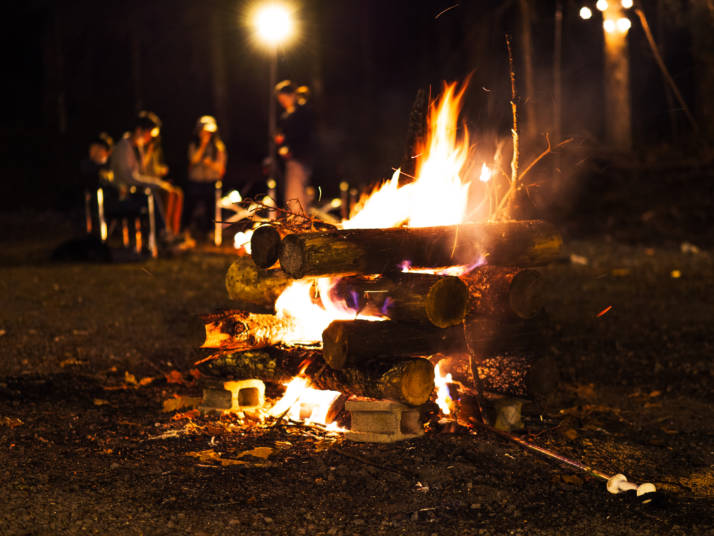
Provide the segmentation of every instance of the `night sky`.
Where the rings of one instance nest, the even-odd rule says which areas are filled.
[[[268,65],[266,52],[256,45],[245,19],[252,3],[240,0],[158,0],[150,2],[55,2],[36,0],[14,4],[4,16],[4,76],[7,99],[1,127],[4,151],[3,207],[36,206],[69,210],[79,208],[78,161],[85,156],[88,140],[104,129],[116,139],[128,128],[137,109],[151,109],[163,119],[162,135],[171,179],[181,185],[186,179],[186,149],[196,118],[206,113],[218,116],[230,156],[226,182],[249,193],[264,191],[260,162],[267,151]],[[279,54],[278,79],[288,78],[311,86],[318,118],[319,160],[312,182],[333,193],[340,180],[365,185],[389,175],[403,155],[410,107],[418,88],[428,88],[436,95],[444,81],[462,81],[472,75],[462,118],[477,140],[486,146],[509,135],[510,109],[505,33],[513,34],[516,74],[522,87],[519,2],[434,0],[342,1],[305,0],[295,4],[299,38]],[[602,136],[602,29],[600,20],[581,21],[577,13],[582,3],[565,1],[563,35],[563,135],[595,140]],[[674,136],[661,78],[637,23],[630,32],[634,140],[639,148]],[[533,29],[535,88],[539,133],[551,130],[554,1],[534,3]],[[652,13],[651,24],[663,46],[665,58],[687,98],[693,99],[688,36],[677,20],[657,21]],[[216,49],[225,82],[225,109],[220,110],[216,98]]]

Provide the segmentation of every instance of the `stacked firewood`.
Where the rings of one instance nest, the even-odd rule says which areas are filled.
[[[310,379],[314,388],[340,391],[346,395],[391,399],[414,407],[426,403],[434,388],[434,363],[440,359],[456,380],[495,392],[529,397],[549,389],[556,376],[551,363],[543,358],[533,335],[540,333],[539,314],[542,308],[541,275],[531,267],[547,264],[558,256],[562,240],[555,227],[543,221],[508,221],[421,228],[361,229],[285,234],[273,226],[258,227],[251,239],[251,257],[238,257],[225,277],[229,298],[273,310],[277,297],[296,279],[312,281],[322,277],[331,277],[329,301],[342,303],[356,314],[381,317],[387,320],[334,320],[323,332],[320,346],[285,345],[282,337],[292,320],[272,312],[226,311],[205,317],[206,340],[203,346],[216,351],[201,364],[203,372],[228,379],[256,378],[282,384],[301,372]],[[466,275],[441,275],[456,267],[466,267]]]

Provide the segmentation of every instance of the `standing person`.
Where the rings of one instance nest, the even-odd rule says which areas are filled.
[[[150,160],[147,156],[148,149],[153,138],[158,137],[161,125],[159,118],[153,112],[143,111],[137,115],[132,131],[126,133],[116,145],[110,160],[114,178],[114,183],[119,192],[120,199],[125,203],[134,204],[138,208],[143,205],[142,190],[148,188],[154,193],[169,196],[176,191],[176,187],[157,176],[147,167]],[[166,207],[161,203],[156,203],[165,225],[167,240],[172,241],[177,238],[171,227],[171,222],[175,221],[176,217],[175,211],[181,208],[174,205]]]
[[[207,237],[211,230],[211,220],[214,213],[216,182],[222,180],[226,169],[227,155],[225,146],[219,135],[217,123],[214,117],[206,115],[199,118],[195,127],[193,137],[189,145],[188,152],[189,202],[191,207],[189,212],[190,226],[202,235],[202,237]]]
[[[278,147],[278,153],[285,161],[285,173],[284,198],[286,208],[299,213],[306,213],[308,209],[308,202],[306,191],[312,170],[312,143],[313,119],[305,101],[301,104],[296,87],[291,81],[285,80],[276,85],[275,91],[278,102],[284,110],[278,122],[279,133],[275,140]]]

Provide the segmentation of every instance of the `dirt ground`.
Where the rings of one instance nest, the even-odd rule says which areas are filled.
[[[685,233],[640,232],[653,218],[639,219],[637,231],[625,234],[623,218],[610,219],[610,226],[586,234],[579,225],[564,225],[569,234],[563,260],[545,269],[551,352],[561,364],[562,381],[556,395],[541,405],[527,407],[525,438],[609,473],[622,472],[635,482],[654,482],[661,492],[656,502],[643,505],[630,495],[608,495],[602,482],[543,459],[484,431],[473,434],[427,434],[424,438],[386,445],[351,443],[336,435],[296,426],[243,426],[234,419],[184,415],[163,411],[165,401],[199,395],[187,374],[199,354],[200,326],[195,315],[230,306],[222,283],[231,255],[203,251],[172,258],[125,264],[57,263],[47,260],[51,248],[72,234],[72,226],[59,215],[15,214],[3,216],[0,264],[0,535],[90,534],[394,534],[613,535],[712,534],[714,530],[714,421],[711,417],[714,331],[714,250],[701,242],[688,246]]]

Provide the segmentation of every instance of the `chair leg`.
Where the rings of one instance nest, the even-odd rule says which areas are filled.
[[[130,234],[128,222],[127,218],[122,218],[122,243],[125,248],[130,248]]]
[[[222,245],[222,227],[223,225],[222,220],[221,205],[220,205],[222,197],[222,181],[218,180],[215,184],[215,200],[214,207],[215,205],[214,228],[214,244],[218,247]]]
[[[102,242],[106,242],[108,237],[107,223],[106,222],[104,208],[104,193],[102,188],[98,188],[97,193],[97,203],[99,228],[100,234],[100,238]]]
[[[91,210],[91,193],[87,190],[85,190],[84,195],[85,220],[85,226],[87,234],[91,234],[93,230],[93,224]]]
[[[158,256],[158,252],[156,236],[155,208],[154,203],[154,197],[151,191],[147,189],[147,200],[149,224],[149,230],[148,247],[151,255],[154,259]]]
[[[141,218],[137,217],[134,220],[135,244],[135,251],[137,254],[141,254],[143,248],[143,244],[141,228]]]

